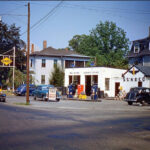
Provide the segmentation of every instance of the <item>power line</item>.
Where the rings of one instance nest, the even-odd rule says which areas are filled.
[[[116,8],[109,8],[103,7],[91,6],[89,7],[84,5],[74,4],[65,3],[65,5],[63,6],[68,7],[66,6],[70,7],[69,6],[77,7],[82,9],[93,10],[99,11],[99,9],[104,9],[106,11],[117,11],[118,13],[118,10],[124,11],[126,11],[121,13],[130,13],[145,14],[150,14],[150,11],[140,10],[132,10],[128,9]],[[32,4],[41,5],[49,6],[49,3],[40,3],[32,2]]]
[[[122,18],[123,17],[123,18],[127,19],[131,19],[130,18],[123,16],[121,16],[119,13],[118,15],[118,11],[114,12],[116,11],[107,10],[103,10],[90,8],[84,7],[83,6],[79,5],[72,5],[71,3],[70,6],[66,6],[68,5],[65,6],[65,5],[62,6],[70,8],[71,5],[71,7],[74,8],[78,7],[79,9],[85,9],[91,11],[99,12],[100,11],[107,11],[105,12],[111,15],[113,14],[111,13],[113,13],[117,15],[117,16]],[[134,19],[135,20],[139,22],[142,22],[139,20],[135,19],[135,16]],[[124,13],[130,13],[131,15],[131,12],[121,12]],[[147,20],[143,22],[149,23]],[[150,13],[147,12],[146,14],[150,14]],[[80,6],[82,7],[80,7],[78,6]],[[124,10],[126,10],[125,8]],[[104,7],[103,6],[103,8],[104,8]],[[116,13],[117,13],[117,14],[116,14]]]
[[[16,4],[15,2],[11,3],[10,0],[7,5],[13,5],[20,6],[24,6],[24,4],[20,4],[17,2]],[[7,2],[2,1],[5,3]],[[21,3],[23,3],[22,1]],[[26,3],[26,2],[25,1],[25,3]]]
[[[0,16],[26,16],[28,15],[20,14],[9,14],[5,13],[7,14],[0,14]]]
[[[49,12],[42,18],[34,24],[31,26],[31,29],[35,27],[35,26],[43,21],[45,20],[43,19],[47,19],[51,13],[52,13],[64,2],[62,1],[58,4]]]
[[[57,9],[56,9],[46,18],[40,23],[36,26],[37,27],[33,29],[33,30],[37,28],[43,23],[47,20],[48,20],[49,17],[54,16],[54,13],[56,17],[56,12],[58,8],[57,6]]]
[[[4,13],[11,13],[23,7],[18,6],[12,9],[10,9]]]
[[[34,24],[31,26],[30,30],[31,30],[39,24],[40,24],[46,21],[50,15],[53,15],[51,14],[55,12],[54,11],[64,2],[62,1],[59,3],[51,10],[43,17]],[[21,36],[27,32],[28,31],[26,31],[22,33]]]
[[[7,51],[1,54],[5,54],[9,52],[14,50],[15,49],[11,49]]]
[[[116,9],[110,8],[108,8],[108,9],[104,7],[95,7],[95,9],[92,5],[92,7],[89,7],[81,5],[70,4],[66,4],[63,6],[67,7],[71,7],[69,6],[76,7],[77,7],[81,9],[86,9],[92,11],[111,11],[109,12],[114,11],[118,12],[118,10],[124,10],[124,12],[122,11],[121,13],[128,13],[143,14],[150,14],[150,12],[149,11],[145,12],[139,11],[133,10],[135,11],[127,9],[114,8]],[[99,10],[102,9],[104,10]]]

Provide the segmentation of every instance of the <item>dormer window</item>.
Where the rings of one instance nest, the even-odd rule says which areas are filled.
[[[139,44],[135,44],[134,47],[134,53],[139,53],[140,49]]]

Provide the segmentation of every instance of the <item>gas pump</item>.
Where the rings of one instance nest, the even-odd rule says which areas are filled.
[[[97,84],[93,84],[91,88],[91,99],[93,100],[97,100],[98,98],[98,85]]]
[[[68,87],[68,98],[73,98],[73,97],[75,93],[75,85],[74,84],[70,84]]]

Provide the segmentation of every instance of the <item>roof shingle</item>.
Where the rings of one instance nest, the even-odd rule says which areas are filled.
[[[78,57],[87,58],[91,58],[88,56],[82,55],[75,52],[71,50],[59,49],[57,49],[50,47],[47,48],[41,51],[37,51],[32,53],[32,54],[29,55],[32,56],[50,56],[65,57]]]
[[[134,66],[141,71],[145,76],[150,76],[150,66],[140,66],[136,65],[138,66]]]

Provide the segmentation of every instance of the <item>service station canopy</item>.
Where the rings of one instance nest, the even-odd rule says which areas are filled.
[[[0,67],[13,67],[13,56],[7,55],[0,55]]]

